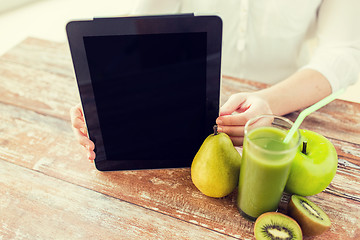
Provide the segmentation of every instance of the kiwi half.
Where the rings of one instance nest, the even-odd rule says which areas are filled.
[[[290,217],[278,212],[267,212],[258,217],[255,223],[254,228],[254,232],[256,240],[263,240],[261,239],[268,240],[295,240],[302,239],[302,232],[300,227],[296,221]]]
[[[311,236],[315,236],[321,234],[330,228],[331,222],[329,218],[325,212],[319,207],[315,204],[306,198],[301,196],[296,195],[292,195],[289,203],[288,208],[289,215],[295,219],[300,225],[304,235]]]

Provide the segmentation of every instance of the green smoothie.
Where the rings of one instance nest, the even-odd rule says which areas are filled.
[[[244,140],[242,159],[239,181],[239,190],[238,194],[237,205],[245,216],[253,220],[265,212],[276,211],[290,171],[291,164],[296,152],[297,147],[295,141],[291,141],[288,145],[282,142],[285,137],[287,132],[283,130],[273,127],[260,127],[252,130],[248,133]]]

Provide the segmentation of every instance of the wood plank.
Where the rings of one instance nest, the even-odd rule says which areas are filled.
[[[69,120],[69,109],[81,100],[80,99],[77,90],[77,86],[73,77],[66,77],[40,70],[35,69],[15,63],[4,61],[0,57],[0,102],[10,104],[32,110],[45,115],[53,116],[64,119]]]
[[[42,115],[29,110],[25,110],[12,106],[0,104],[0,112],[4,113],[0,118],[0,158],[35,170],[65,181],[77,184],[84,187],[170,216],[238,238],[253,238],[253,223],[242,218],[238,212],[235,204],[236,192],[222,199],[215,199],[207,197],[200,193],[191,182],[190,168],[113,172],[99,172],[86,159],[84,150],[76,143],[70,127],[70,123],[63,120]],[[336,141],[334,143],[341,158],[338,171],[333,182],[325,192],[312,197],[329,215],[334,223],[332,230],[316,239],[355,239],[360,227],[354,223],[355,220],[360,222],[360,200],[360,180],[360,158],[357,145]],[[286,212],[285,198],[280,211]],[[344,208],[339,212],[339,203]]]
[[[346,101],[342,100],[335,100],[317,111],[309,115],[304,121],[299,128],[309,129],[325,136],[329,138],[341,140],[345,142],[351,142],[360,145],[360,104]],[[295,121],[300,111],[297,111],[286,116],[291,120]]]
[[[70,52],[67,42],[57,42],[34,38],[31,37],[26,39],[18,45],[10,50],[1,57],[1,60],[5,62],[18,64],[23,66],[26,68],[31,68],[36,70],[45,71],[49,73],[58,75],[67,78],[74,78],[74,74]]]
[[[226,235],[149,210],[117,199],[40,173],[0,160],[0,233],[1,239],[131,239],[155,239],[235,239]]]

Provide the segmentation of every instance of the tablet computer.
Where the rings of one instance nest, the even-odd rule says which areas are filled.
[[[222,38],[222,20],[216,16],[195,16],[191,14],[178,15],[108,18],[96,18],[92,20],[71,21],[67,24],[66,29],[76,78],[89,137],[95,144],[95,164],[97,169],[103,171],[188,167],[204,140],[212,131],[219,109],[221,48]]]

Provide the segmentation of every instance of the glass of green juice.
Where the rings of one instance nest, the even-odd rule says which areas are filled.
[[[272,115],[261,115],[249,120],[246,124],[244,130],[244,138],[241,167],[240,172],[238,190],[237,205],[241,214],[245,217],[253,221],[263,213],[277,210],[284,189],[289,175],[291,165],[301,141],[300,133],[297,131],[288,144],[283,142],[293,123],[289,120],[283,117]]]

